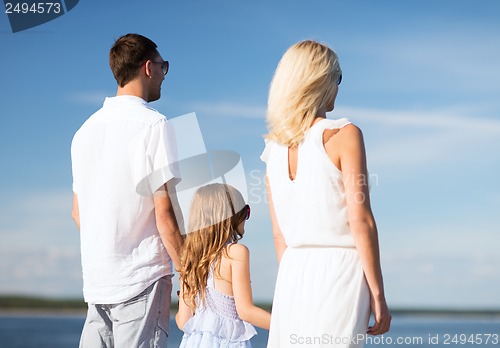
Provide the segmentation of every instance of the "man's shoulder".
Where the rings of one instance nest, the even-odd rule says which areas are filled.
[[[149,123],[154,124],[166,121],[166,117],[157,110],[154,108],[146,104],[142,105],[139,112],[138,113],[143,119]]]
[[[157,110],[149,105],[145,103],[144,104],[138,103],[132,103],[130,104],[126,104],[113,108],[103,108],[99,110],[90,117],[93,118],[100,118],[102,114],[103,117],[110,116],[114,118],[118,121],[125,119],[142,123],[146,125],[152,126],[162,122],[166,122],[166,117]]]

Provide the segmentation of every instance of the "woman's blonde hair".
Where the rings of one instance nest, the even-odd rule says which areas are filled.
[[[198,189],[193,198],[190,211],[189,222],[189,232],[184,243],[181,259],[180,281],[184,300],[187,305],[196,309],[198,295],[204,304],[208,274],[212,266],[216,276],[220,276],[220,264],[222,255],[228,257],[226,245],[235,243],[243,237],[237,230],[238,225],[246,218],[245,202],[240,192],[230,185],[214,183],[204,186]]]
[[[271,83],[268,100],[267,122],[269,131],[266,138],[288,146],[293,146],[299,144],[303,138],[306,131],[311,125],[318,112],[325,109],[333,101],[335,90],[341,71],[336,53],[327,46],[316,41],[306,40],[298,43],[290,47],[283,56],[278,65]]]

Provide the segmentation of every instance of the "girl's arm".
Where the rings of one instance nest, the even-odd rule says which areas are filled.
[[[274,206],[271,193],[270,184],[266,175],[266,186],[268,198],[272,228],[273,237],[276,250],[277,257],[278,259],[278,263],[280,263],[283,254],[287,247],[284,237],[279,227],[275,213]]]
[[[253,325],[264,329],[269,330],[271,317],[270,313],[258,307],[253,304],[250,276],[249,257],[249,250],[245,245],[239,244],[234,244],[227,248],[230,259],[231,271],[231,280],[236,307],[239,317],[243,320]]]
[[[177,326],[181,331],[185,324],[194,314],[191,308],[183,301],[182,285],[179,294],[179,308],[175,318]]]
[[[348,218],[365,275],[371,295],[371,308],[375,321],[374,325],[368,328],[368,333],[375,335],[382,334],[388,331],[390,327],[391,317],[385,298],[379,252],[378,234],[374,218],[371,209],[369,195],[368,176],[364,143],[362,134],[360,129],[353,125],[347,125],[337,134],[340,144],[340,167],[342,171],[346,194]],[[330,148],[325,144],[327,153]]]

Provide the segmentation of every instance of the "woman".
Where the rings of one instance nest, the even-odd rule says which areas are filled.
[[[266,136],[266,147],[261,158],[266,162],[269,203],[275,245],[279,263],[279,269],[274,298],[268,347],[294,347],[303,344],[316,347],[363,347],[366,333],[376,335],[389,331],[391,318],[385,299],[380,261],[377,231],[370,205],[364,144],[361,131],[346,119],[332,120],[326,119],[326,112],[333,110],[342,76],[337,55],[325,45],[312,41],[302,41],[290,47],[280,61],[270,87],[267,118],[269,132]],[[367,327],[371,307],[375,322],[373,326]]]

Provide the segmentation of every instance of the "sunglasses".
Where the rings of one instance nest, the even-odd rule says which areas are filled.
[[[237,213],[239,214],[244,211],[245,213],[245,220],[247,220],[250,218],[251,210],[250,206],[247,204]],[[226,194],[228,201],[230,204],[231,210],[234,217],[236,215],[231,198],[229,191],[226,188]]]
[[[169,70],[169,63],[170,62],[166,61],[161,62],[151,61],[151,63],[161,64],[161,68],[164,75],[168,75],[167,74]]]
[[[340,85],[342,81],[342,72],[339,76],[337,83],[337,85]]]
[[[245,216],[245,220],[249,220],[251,212],[251,209],[249,205],[247,203],[247,206],[246,204],[242,210],[245,210],[246,215]]]

